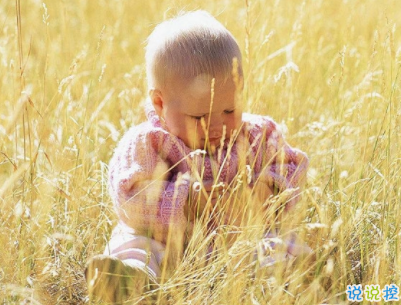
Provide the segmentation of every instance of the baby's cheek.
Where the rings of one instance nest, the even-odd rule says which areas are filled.
[[[202,134],[203,134],[202,127],[201,129],[200,124],[196,124],[196,122],[194,122],[194,120],[189,121],[191,122],[185,121],[184,128],[186,132],[186,134],[188,141],[192,144],[189,146],[198,146],[198,144]]]
[[[241,126],[241,120],[242,116],[237,116],[233,118],[228,122],[227,127],[228,136],[231,136],[234,131],[238,131],[238,130]]]
[[[201,122],[196,120],[192,120],[191,124],[187,125],[189,126],[188,129],[190,129],[195,137],[195,135],[196,135],[198,139],[203,138],[201,137],[205,134],[204,133]]]

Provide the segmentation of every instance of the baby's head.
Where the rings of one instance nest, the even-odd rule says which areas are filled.
[[[242,76],[241,53],[237,43],[231,33],[218,21],[205,11],[195,11],[177,17],[159,24],[148,38],[148,44],[146,50],[146,58],[147,76],[150,95],[155,109],[166,129],[181,139],[190,148],[204,148],[206,140],[213,146],[217,147],[222,137],[229,138],[234,131],[240,127],[242,112],[237,96],[242,89]]]

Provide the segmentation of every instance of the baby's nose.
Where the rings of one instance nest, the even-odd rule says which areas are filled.
[[[209,137],[213,138],[217,138],[222,136],[223,131],[223,127],[224,123],[222,119],[213,119],[215,120],[211,120],[209,128]]]

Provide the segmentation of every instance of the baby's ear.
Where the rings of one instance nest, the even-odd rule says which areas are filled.
[[[164,105],[164,102],[162,94],[160,90],[152,88],[152,89],[149,90],[149,95],[151,99],[153,105],[155,109],[156,113],[159,117],[162,117]]]

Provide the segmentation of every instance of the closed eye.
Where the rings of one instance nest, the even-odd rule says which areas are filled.
[[[234,109],[230,110],[225,110],[224,113],[226,114],[230,114],[234,112],[236,110]]]
[[[202,116],[192,116],[190,117],[196,120],[200,120],[206,116],[204,115]]]

